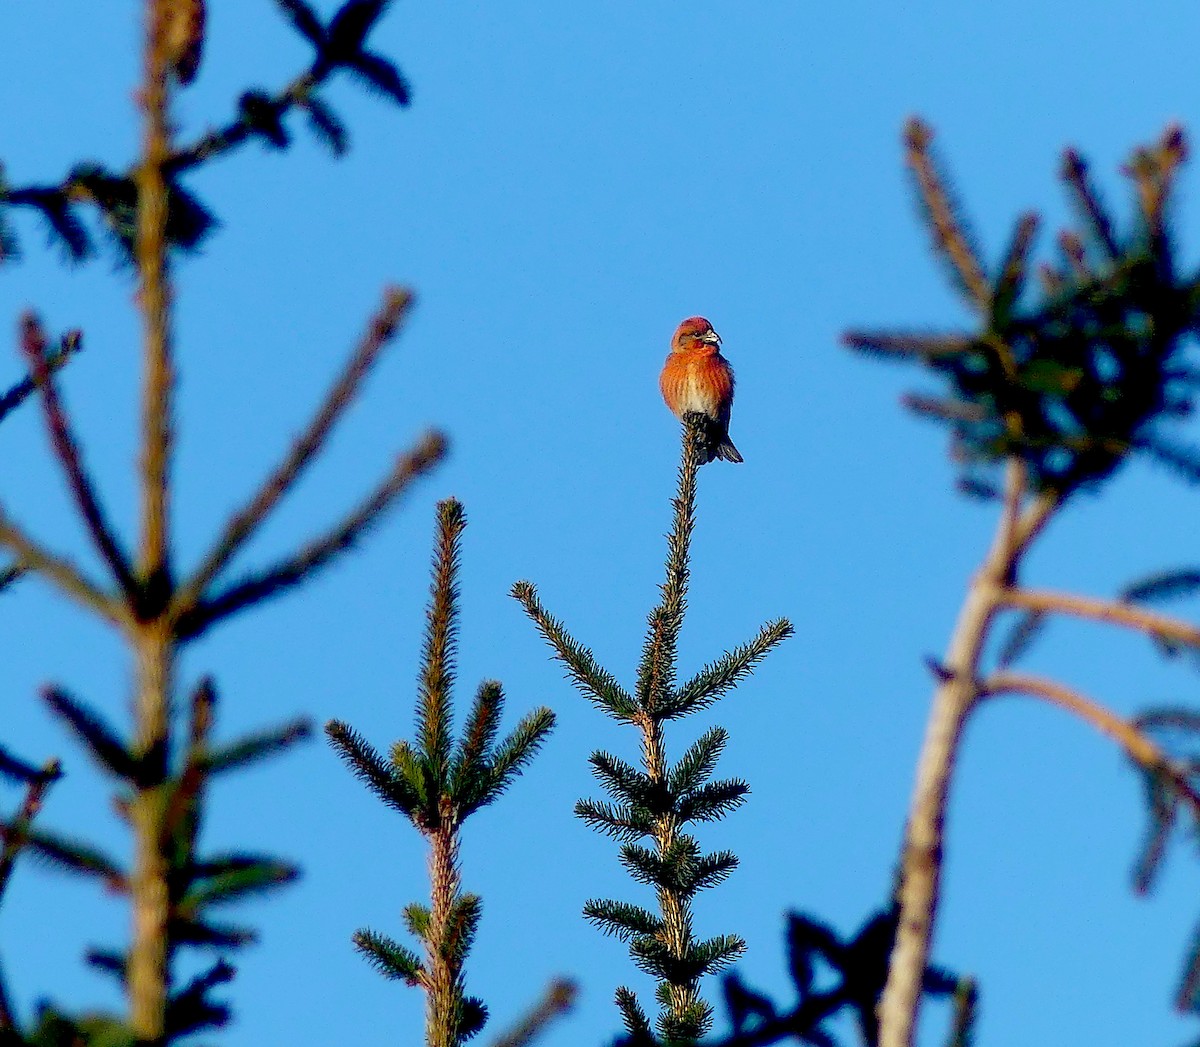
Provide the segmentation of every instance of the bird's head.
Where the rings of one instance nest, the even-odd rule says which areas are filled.
[[[672,343],[672,350],[678,352],[714,352],[721,343],[720,337],[715,331],[709,321],[703,317],[693,316],[683,321],[676,330]]]

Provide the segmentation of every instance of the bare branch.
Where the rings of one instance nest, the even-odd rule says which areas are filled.
[[[179,607],[187,607],[200,600],[208,586],[250,538],[321,450],[330,432],[352,402],[363,381],[388,343],[394,338],[411,305],[413,295],[403,288],[387,288],[383,303],[371,322],[368,330],[307,428],[295,442],[284,460],[267,479],[246,506],[230,519],[216,544],[192,578],[186,583],[177,599]]]
[[[1177,642],[1187,646],[1200,648],[1200,628],[1170,616],[1146,610],[1129,604],[1043,590],[1013,588],[1005,590],[1001,598],[1006,606],[1033,611],[1052,612],[1095,621],[1127,627],[1159,639]]]
[[[539,1037],[553,1021],[573,1008],[577,992],[577,986],[569,980],[560,978],[552,981],[546,989],[542,998],[517,1025],[493,1043],[493,1047],[527,1047]]]
[[[97,585],[86,578],[73,563],[48,551],[27,534],[6,515],[4,509],[0,506],[0,545],[9,549],[16,557],[18,566],[40,574],[77,602],[96,611],[107,620],[115,624],[124,624],[128,618],[127,609],[122,601],[107,594]]]
[[[133,608],[135,604],[138,586],[132,575],[127,555],[120,547],[100,505],[93,482],[83,466],[78,443],[46,358],[46,338],[36,315],[27,311],[21,318],[21,342],[23,351],[35,382],[40,389],[44,418],[55,454],[66,476],[69,488],[92,540],[111,570],[115,579]],[[67,346],[81,343],[80,331],[72,331],[63,338],[64,354]]]
[[[365,500],[332,529],[304,546],[292,556],[192,606],[180,605],[176,608],[176,634],[182,641],[195,638],[216,622],[264,599],[281,594],[308,578],[347,549],[393,505],[415,480],[428,472],[445,457],[447,444],[443,435],[430,431],[414,450],[400,457],[391,472]]]
[[[980,695],[988,697],[1010,694],[1019,694],[1042,699],[1073,713],[1118,743],[1132,760],[1148,771],[1164,774],[1169,777],[1175,789],[1200,820],[1200,796],[1193,787],[1184,769],[1131,722],[1115,714],[1099,703],[1057,682],[1030,674],[998,671],[982,683]]]
[[[939,901],[946,811],[963,728],[979,694],[978,667],[994,618],[1003,606],[1008,583],[1016,575],[1020,559],[1058,502],[1043,495],[1021,514],[1019,507],[1025,483],[1025,468],[1010,461],[1007,472],[1004,506],[992,546],[969,588],[942,665],[945,670],[936,689],[917,771],[902,854],[897,900],[901,910],[885,988],[879,1004],[880,1047],[912,1047]]]
[[[3,846],[0,850],[0,898],[2,898],[8,884],[16,858],[26,842],[28,832],[33,820],[41,809],[47,790],[62,774],[60,761],[52,759],[44,764],[38,776],[27,785],[22,804],[9,826],[4,828],[2,835]]]

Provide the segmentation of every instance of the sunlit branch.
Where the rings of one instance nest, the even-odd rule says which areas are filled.
[[[1200,629],[1183,621],[1128,604],[1043,590],[1014,588],[1005,590],[1001,597],[1005,606],[1031,611],[1050,612],[1131,628],[1159,639],[1173,641],[1189,646],[1200,647]]]
[[[1099,703],[1057,682],[1030,674],[1003,671],[992,674],[981,684],[981,697],[1019,694],[1042,699],[1071,712],[1120,744],[1130,758],[1149,772],[1162,773],[1169,777],[1175,789],[1200,819],[1200,796],[1192,786],[1186,773],[1158,746],[1132,723],[1118,716]]]

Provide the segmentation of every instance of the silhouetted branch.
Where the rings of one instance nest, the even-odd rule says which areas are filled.
[[[6,516],[4,509],[0,506],[0,545],[9,549],[17,559],[17,566],[40,574],[77,602],[94,610],[107,620],[115,624],[123,623],[126,615],[124,604],[104,592],[101,588],[86,578],[73,563],[48,551]]]
[[[23,403],[36,391],[38,384],[33,376],[27,376],[0,396],[0,421]],[[41,361],[48,373],[53,374],[63,367],[75,354],[82,350],[82,340],[78,338],[62,340],[56,348],[44,354]]]
[[[367,333],[333,385],[306,430],[295,442],[285,459],[263,484],[247,505],[230,519],[216,544],[194,575],[181,589],[176,599],[179,607],[188,607],[200,599],[209,585],[250,538],[321,450],[334,426],[351,404],[363,381],[386,346],[395,336],[411,305],[411,293],[401,288],[388,288],[380,309],[371,321]]]
[[[279,595],[308,578],[354,544],[408,488],[413,481],[425,474],[444,458],[447,446],[445,438],[438,432],[429,432],[413,451],[400,457],[391,472],[363,502],[327,533],[311,541],[290,557],[182,611],[177,623],[177,635],[182,639],[190,639],[199,635],[216,622],[264,599]]]
[[[527,1047],[546,1031],[553,1022],[573,1008],[577,992],[576,984],[566,979],[554,979],[546,989],[542,998],[516,1026],[493,1042],[492,1047]]]
[[[21,336],[22,348],[34,380],[40,389],[45,422],[55,454],[63,470],[80,515],[96,547],[108,565],[116,581],[132,606],[136,599],[137,585],[131,573],[128,556],[120,547],[100,505],[94,486],[83,465],[78,444],[51,370],[46,363],[46,338],[36,315],[27,311],[21,318]],[[63,345],[79,344],[82,340],[80,332],[72,331],[63,338]]]
[[[41,809],[46,793],[51,785],[61,777],[61,764],[56,758],[46,762],[33,780],[28,783],[22,803],[16,815],[6,826],[2,826],[3,845],[0,849],[0,901],[6,891],[16,858],[28,840],[28,833],[34,819]]]

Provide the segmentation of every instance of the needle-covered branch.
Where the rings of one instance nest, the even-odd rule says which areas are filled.
[[[752,672],[765,655],[793,631],[785,619],[767,624],[753,641],[725,654],[676,691],[678,642],[687,606],[691,538],[695,527],[696,479],[704,448],[703,418],[689,413],[681,426],[681,458],[660,601],[650,613],[633,696],[541,606],[532,584],[520,581],[512,590],[582,695],[617,721],[636,725],[641,735],[641,766],[599,750],[590,757],[593,772],[615,803],[588,799],[577,801],[575,812],[586,824],[622,843],[619,859],[632,879],[654,889],[659,913],[619,900],[591,899],[583,915],[606,932],[626,940],[633,963],[658,981],[658,1032],[669,1044],[694,1044],[711,1026],[712,1007],[699,996],[700,981],[742,953],[744,942],[734,934],[699,942],[693,935],[691,902],[697,892],[720,884],[737,866],[737,857],[727,850],[703,855],[696,840],[681,831],[688,823],[719,820],[743,802],[750,788],[739,779],[710,780],[728,736],[724,728],[710,728],[672,768],[666,754],[663,723],[711,705]],[[633,991],[621,986],[615,999],[626,1026],[637,1043],[655,1043],[648,1020]]]
[[[120,546],[102,508],[94,485],[83,464],[79,444],[60,396],[53,373],[47,364],[47,339],[37,315],[27,311],[21,318],[21,346],[34,382],[40,390],[44,419],[56,457],[63,471],[80,516],[94,544],[104,559],[132,610],[136,609],[138,586],[132,574],[128,555]],[[66,352],[65,346],[82,342],[81,332],[73,331],[63,337],[61,354]]]
[[[535,587],[526,580],[514,584],[510,594],[521,603],[539,631],[567,670],[570,678],[587,699],[599,708],[606,710],[618,719],[627,722],[635,722],[639,713],[639,707],[614,677],[599,664],[591,650],[583,646],[568,633],[560,620],[551,615],[539,601]]]
[[[235,115],[224,125],[211,129],[187,145],[168,144],[155,163],[162,175],[167,201],[165,238],[172,249],[196,249],[218,223],[203,204],[180,184],[180,176],[253,140],[280,151],[292,143],[284,119],[296,108],[306,112],[313,133],[336,157],[346,153],[348,142],[346,127],[320,91],[335,74],[344,70],[371,91],[403,107],[409,105],[410,89],[393,62],[366,48],[369,36],[388,6],[387,0],[347,0],[326,24],[302,0],[276,0],[284,15],[314,50],[307,67],[274,93],[255,87],[240,94]],[[20,256],[15,235],[4,215],[7,208],[25,208],[38,212],[51,235],[75,262],[92,257],[97,249],[80,213],[81,205],[96,209],[125,260],[135,260],[140,186],[143,172],[139,163],[120,173],[90,162],[77,164],[59,183],[9,186],[0,167],[0,263]],[[168,39],[168,52],[176,46]]]
[[[368,927],[354,935],[355,946],[382,975],[420,987],[426,994],[426,1047],[458,1047],[483,1027],[488,1011],[481,1001],[465,994],[464,965],[482,913],[479,897],[461,891],[458,855],[461,828],[466,818],[498,798],[534,756],[554,726],[554,715],[544,707],[527,714],[507,737],[498,739],[505,698],[497,680],[481,683],[461,736],[454,738],[453,691],[456,674],[461,539],[467,522],[461,503],[451,498],[438,504],[431,586],[417,691],[414,743],[401,740],[392,745],[390,762],[347,724],[332,720],[325,728],[331,743],[354,775],[387,804],[405,815],[430,844],[430,907],[413,904],[406,909],[407,928],[424,946],[424,957]]]
[[[382,352],[395,338],[411,306],[412,296],[408,290],[393,287],[386,290],[382,305],[371,321],[366,333],[305,430],[294,442],[288,454],[246,505],[231,517],[214,547],[192,577],[182,588],[177,600],[181,606],[188,606],[201,598],[213,580],[269,517],[273,509],[295,484],[307,467],[320,453],[334,427],[351,405]]]
[[[193,639],[220,621],[263,600],[280,595],[309,578],[352,547],[406,492],[412,483],[432,470],[445,457],[447,445],[441,433],[430,432],[412,450],[399,457],[390,473],[357,507],[326,533],[312,540],[290,556],[271,566],[198,601],[192,606],[177,606],[176,635],[183,640]]]

